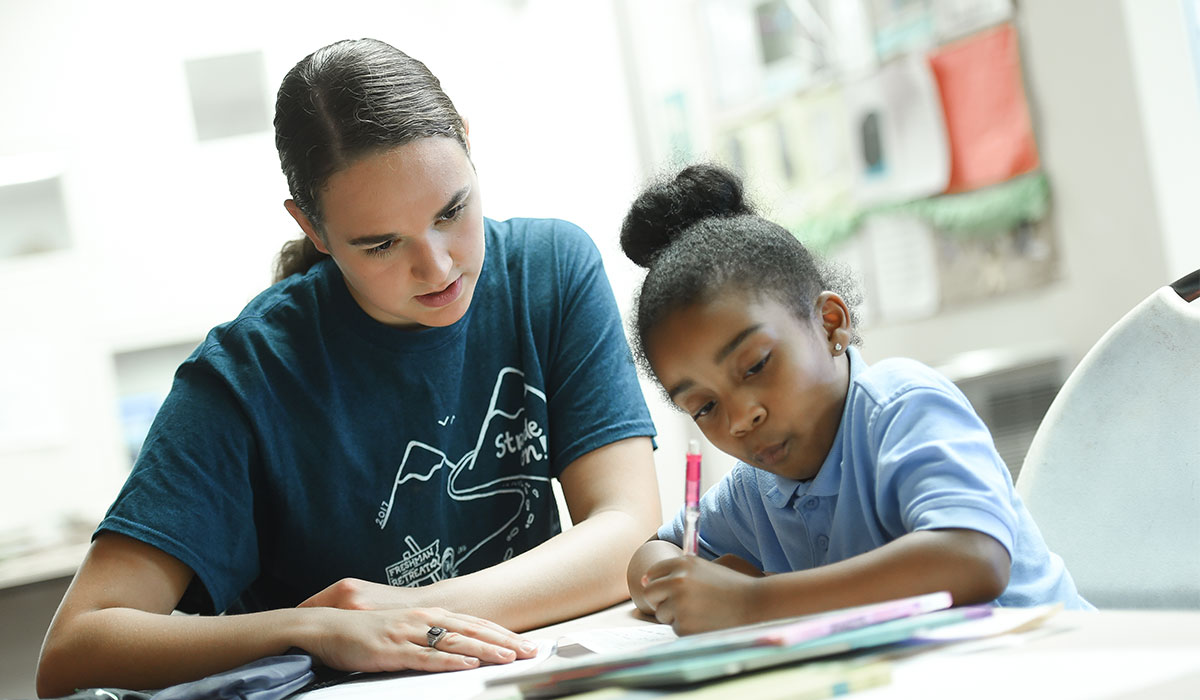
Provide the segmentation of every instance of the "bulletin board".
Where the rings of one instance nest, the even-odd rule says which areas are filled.
[[[1043,286],[1058,278],[1059,262],[1050,216],[1051,186],[1042,170],[1021,63],[1019,33],[1011,0],[704,0],[677,4],[679,16],[695,22],[698,47],[690,57],[674,38],[677,69],[665,69],[657,60],[654,79],[642,78],[640,101],[656,168],[700,159],[720,161],[743,175],[761,213],[788,228],[812,249],[847,263],[863,279],[865,323],[899,322],[927,317],[948,309]],[[638,3],[628,4],[632,26],[647,20],[660,28],[670,17],[638,17]],[[635,53],[662,33],[638,39],[634,31]]]

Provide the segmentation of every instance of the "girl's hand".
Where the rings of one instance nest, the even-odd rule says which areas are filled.
[[[758,579],[727,567],[695,556],[683,556],[658,562],[649,568],[642,580],[646,602],[653,608],[655,617],[660,623],[670,624],[677,634],[683,635],[734,626],[756,621],[754,609],[754,588]]]
[[[419,607],[422,603],[417,598],[419,589],[398,587],[352,578],[344,578],[327,587],[300,603],[297,607],[329,607],[347,610],[380,610]]]
[[[477,667],[481,662],[497,664],[509,663],[519,658],[530,658],[538,652],[535,644],[490,621],[437,608],[409,608],[373,611],[330,609],[314,631],[316,637],[303,647],[331,668],[349,671],[391,671],[409,669],[425,671],[450,671]],[[427,633],[434,625],[448,630],[434,649],[428,645]]]
[[[711,561],[717,564],[746,575],[760,578],[768,575],[740,556],[733,554],[724,554]]]
[[[646,575],[652,566],[661,561],[674,559],[682,555],[682,550],[672,543],[654,538],[644,543],[634,554],[627,566],[626,576],[630,597],[639,611],[643,614],[652,618],[656,615],[654,605],[646,599],[644,588],[647,579]]]

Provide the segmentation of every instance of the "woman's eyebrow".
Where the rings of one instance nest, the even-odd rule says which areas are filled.
[[[380,244],[396,238],[398,234],[390,233],[378,234],[360,236],[353,238],[348,241],[348,245],[357,247],[372,246]]]
[[[397,238],[400,234],[392,232],[393,233],[375,234],[359,236],[347,240],[348,245],[357,247],[374,246]],[[435,216],[435,220],[447,217],[450,213],[466,199],[470,192],[472,186],[466,185],[451,196],[449,200]]]
[[[438,213],[435,218],[443,218],[450,214],[454,208],[458,206],[465,200],[471,189],[470,185],[466,185],[451,196],[448,202]]]

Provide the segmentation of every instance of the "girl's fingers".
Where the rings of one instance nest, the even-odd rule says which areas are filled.
[[[664,559],[659,561],[650,566],[643,577],[643,584],[669,576],[677,571],[677,569],[687,561],[681,556],[676,558]]]

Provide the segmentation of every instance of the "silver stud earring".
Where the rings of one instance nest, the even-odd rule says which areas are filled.
[[[834,348],[835,352],[840,352],[844,349],[843,348],[842,344],[836,342]]]

